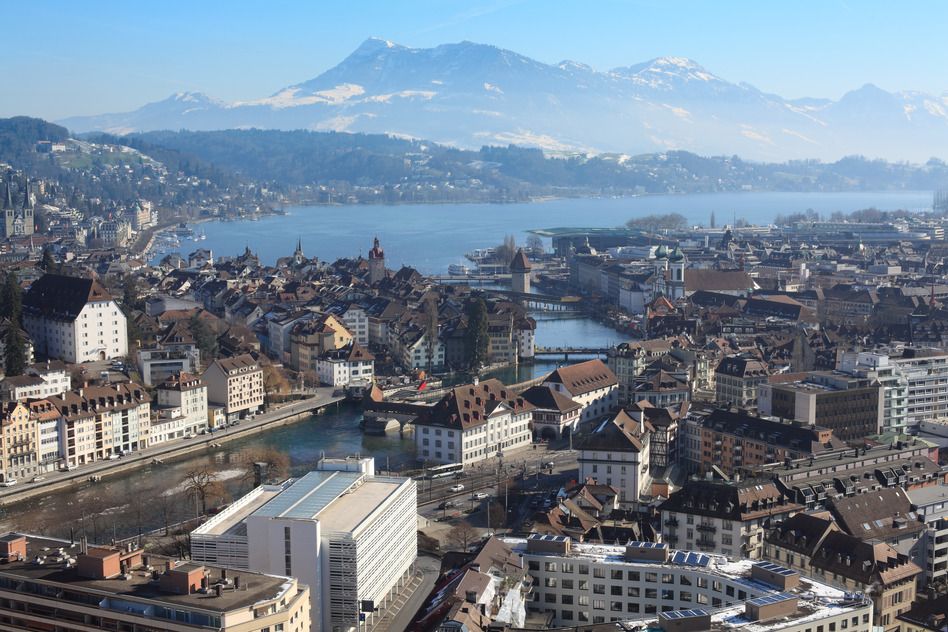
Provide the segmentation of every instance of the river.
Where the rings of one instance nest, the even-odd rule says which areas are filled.
[[[834,211],[847,212],[872,207],[882,210],[930,210],[933,193],[925,191],[818,193],[781,193],[761,192],[647,196],[619,198],[574,198],[515,204],[457,204],[290,207],[285,216],[265,216],[256,221],[214,221],[201,224],[206,240],[199,242],[182,240],[181,249],[184,255],[200,247],[211,249],[216,256],[240,254],[246,246],[258,254],[264,264],[273,264],[281,256],[290,256],[299,237],[306,255],[326,261],[368,253],[374,236],[379,236],[390,269],[409,264],[424,273],[443,273],[451,263],[462,263],[466,251],[498,245],[506,234],[512,234],[522,244],[529,230],[564,226],[613,227],[624,225],[627,220],[649,214],[680,213],[692,224],[708,225],[712,211],[721,225],[737,219],[766,224],[777,216],[812,209],[827,216]]]
[[[600,199],[567,199],[528,204],[415,205],[290,208],[287,216],[269,216],[254,222],[209,222],[201,225],[206,241],[183,243],[184,254],[199,247],[211,248],[216,255],[235,255],[249,245],[267,265],[291,253],[298,235],[307,255],[330,261],[367,252],[375,235],[381,238],[388,267],[411,265],[426,273],[442,272],[469,250],[499,244],[504,234],[513,234],[522,242],[529,229],[562,226],[618,226],[637,214],[679,212],[694,223],[707,223],[712,210],[722,224],[734,216],[758,223],[768,222],[778,214],[812,209],[825,213],[865,208],[922,210],[931,206],[931,193],[924,192],[807,194],[759,193]],[[147,530],[194,516],[194,505],[184,497],[182,482],[188,472],[206,467],[214,470],[232,498],[250,489],[246,460],[252,449],[265,445],[287,452],[293,475],[310,470],[321,455],[342,456],[357,453],[376,456],[378,468],[402,469],[414,463],[414,443],[398,436],[364,437],[357,427],[361,414],[356,408],[343,406],[339,410],[223,445],[204,454],[189,457],[15,505],[0,511],[0,530],[14,529],[67,537],[71,529],[83,529],[94,540],[134,536],[140,523]],[[568,315],[537,312],[536,344],[552,348],[582,341],[584,346],[606,347],[624,339],[619,333],[595,321]],[[545,357],[532,364],[498,370],[490,374],[509,384],[546,374],[563,361]]]

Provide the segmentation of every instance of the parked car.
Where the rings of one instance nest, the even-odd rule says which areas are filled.
[[[552,461],[548,461],[550,462],[545,463],[544,467],[548,469],[552,469],[555,467],[555,463]]]
[[[5,487],[10,487],[14,486],[17,482],[17,480],[13,479],[9,479],[5,481],[1,484]]]
[[[36,476],[30,481],[33,483],[37,483],[41,482],[45,480],[45,477],[41,476]]]
[[[453,508],[456,506],[455,502],[450,500],[445,500],[447,501],[444,501],[438,505],[438,509],[448,509]]]
[[[476,492],[472,494],[472,498],[476,500],[483,500],[489,497],[489,494],[486,492],[480,491],[482,492]]]
[[[116,460],[120,458],[120,454],[116,453],[115,453],[108,455],[108,460]]]
[[[450,489],[450,491],[455,492],[460,492],[464,490],[465,486],[462,484],[454,484]]]

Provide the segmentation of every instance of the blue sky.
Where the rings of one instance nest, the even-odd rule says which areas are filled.
[[[130,110],[182,90],[200,91],[225,100],[258,98],[315,76],[339,62],[369,36],[377,36],[409,46],[426,47],[465,39],[504,47],[551,64],[568,58],[604,70],[665,55],[689,56],[726,80],[748,82],[763,90],[789,97],[835,97],[869,82],[888,90],[921,90],[938,94],[948,91],[944,62],[948,59],[948,41],[943,32],[948,20],[948,3],[841,0],[777,2],[642,0],[501,0],[481,2],[442,0],[333,1],[168,1],[156,2],[8,0],[0,4],[5,87],[0,97],[0,116],[24,114],[49,118]]]

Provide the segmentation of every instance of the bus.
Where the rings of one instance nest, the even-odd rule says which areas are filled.
[[[454,476],[460,476],[463,472],[463,465],[459,463],[453,463],[432,467],[427,469],[426,474],[426,478],[433,479]]]

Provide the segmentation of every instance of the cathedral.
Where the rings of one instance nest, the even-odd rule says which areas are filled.
[[[2,211],[4,222],[4,238],[32,235],[34,231],[34,210],[28,180],[24,188],[23,200],[19,206],[14,203],[12,189],[9,183],[6,185]]]

